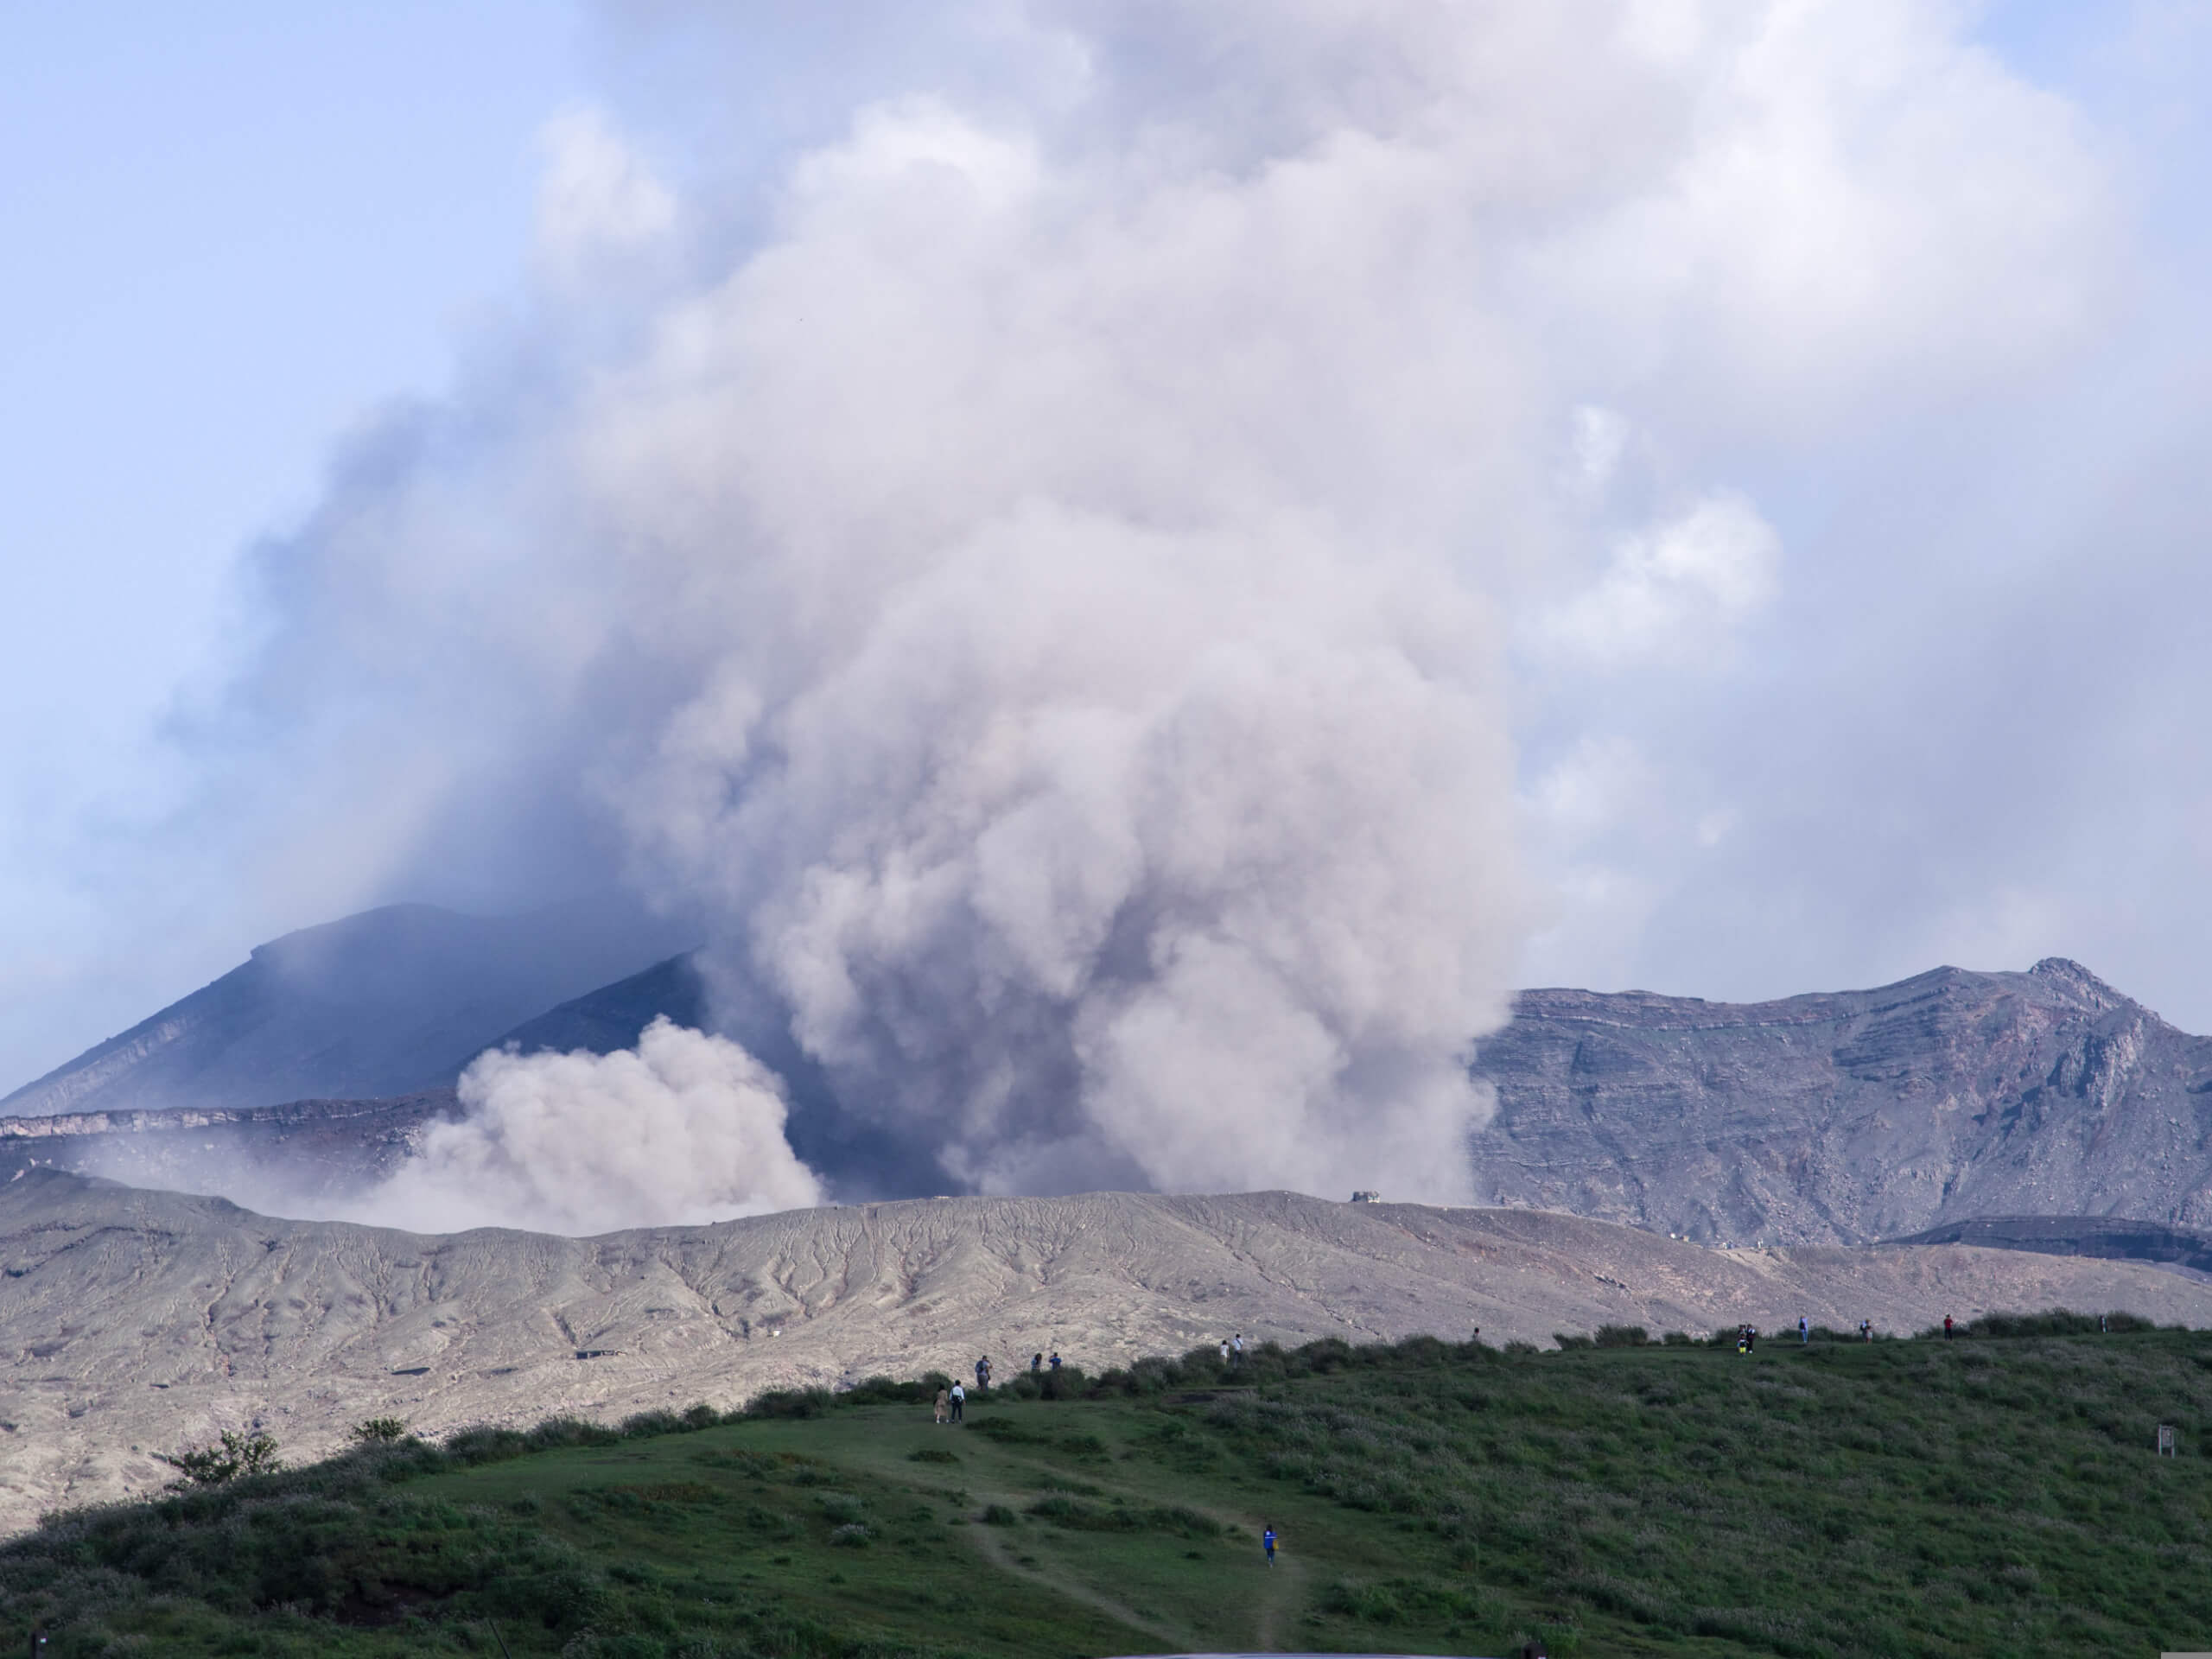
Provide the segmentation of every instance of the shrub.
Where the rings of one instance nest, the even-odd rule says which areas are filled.
[[[847,1548],[867,1548],[874,1535],[867,1525],[855,1522],[839,1525],[831,1533],[830,1541],[833,1546]]]
[[[931,1446],[925,1446],[908,1453],[908,1460],[922,1463],[945,1464],[956,1464],[961,1461],[957,1454],[947,1449]]]
[[[1003,1504],[994,1503],[988,1506],[982,1511],[980,1518],[986,1525],[999,1526],[1012,1526],[1017,1524],[1018,1517],[1012,1509]]]
[[[881,1374],[867,1378],[837,1395],[841,1403],[858,1405],[884,1403],[928,1403],[932,1401],[938,1388],[950,1388],[949,1379],[942,1379],[942,1374],[933,1373],[929,1377],[901,1382]]]
[[[216,1446],[189,1449],[175,1454],[153,1454],[160,1460],[180,1471],[184,1478],[171,1484],[172,1491],[221,1485],[241,1478],[274,1473],[284,1467],[277,1457],[278,1444],[266,1433],[257,1430],[249,1433],[224,1430]]]
[[[1607,1324],[1600,1325],[1591,1340],[1597,1348],[1619,1348],[1647,1345],[1650,1339],[1644,1327]]]
[[[403,1420],[387,1416],[365,1420],[353,1426],[350,1432],[351,1438],[359,1444],[365,1446],[385,1446],[394,1444],[406,1437],[408,1426]]]
[[[829,1389],[817,1387],[809,1389],[771,1390],[755,1398],[746,1408],[746,1414],[755,1418],[810,1419],[823,1415],[836,1402]]]
[[[1089,1387],[1084,1373],[1076,1367],[1064,1365],[1060,1370],[1044,1371],[1038,1379],[1040,1397],[1048,1401],[1074,1400],[1083,1397]]]

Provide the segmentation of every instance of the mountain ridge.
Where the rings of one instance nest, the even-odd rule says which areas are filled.
[[[1977,1216],[2104,1216],[2197,1232],[2212,1231],[2212,1039],[2181,1032],[2070,959],[2048,957],[2023,972],[1937,968],[1886,986],[1734,1004],[1651,993],[1538,988],[1520,994],[1510,1024],[1475,1046],[1471,1073],[1494,1092],[1497,1110],[1466,1139],[1476,1197],[1487,1205],[1556,1210],[1710,1243],[1862,1243],[1912,1236]],[[302,1191],[326,1197],[365,1187],[403,1160],[428,1122],[458,1109],[448,1087],[476,1041],[433,1064],[419,1044],[407,1065],[433,1080],[382,1097],[220,1103],[286,1106],[276,1116],[207,1120],[207,1105],[121,1120],[84,1110],[41,1128],[26,1116],[0,1120],[0,1173],[51,1163],[154,1185],[226,1191],[282,1209],[286,1160],[314,1152]],[[486,1018],[481,1045],[604,1052],[631,1046],[653,1017],[710,1027],[706,989],[691,954],[678,954],[497,1027]],[[894,1197],[952,1189],[921,1148],[865,1143],[820,1081],[795,1074],[791,1143],[845,1198]],[[137,1104],[119,1084],[86,1106]],[[344,1145],[346,1122],[363,1137],[352,1154]]]
[[[1497,1114],[1469,1139],[1483,1200],[1559,1209],[1711,1242],[1861,1243],[1913,1234],[1972,1214],[2120,1215],[2191,1228],[2212,1223],[2212,1039],[2182,1033],[2069,959],[2049,957],[2021,974],[1942,968],[1870,990],[1808,994],[1758,1004],[1548,988],[1522,993],[1510,1025],[1478,1046],[1472,1071],[1497,1091]]]
[[[687,938],[683,926],[644,915],[620,899],[593,898],[512,917],[474,917],[428,905],[390,905],[286,934],[252,948],[245,963],[0,1098],[0,1113],[28,1117],[71,1112],[276,1105],[310,1098],[381,1098],[448,1084],[472,1057],[543,1011],[670,956]]]

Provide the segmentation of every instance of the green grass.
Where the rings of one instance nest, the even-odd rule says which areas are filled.
[[[769,1396],[742,1421],[643,1419],[622,1432],[555,1423],[530,1436],[477,1432],[435,1448],[411,1442],[169,1499],[60,1516],[0,1550],[0,1644],[45,1623],[54,1655],[495,1653],[489,1619],[514,1656],[1100,1655],[1206,1646],[1503,1654],[1540,1635],[1555,1654],[2019,1655],[2212,1648],[2212,1337],[2045,1319],[1950,1341],[1765,1343],[1755,1356],[1681,1340],[1510,1354],[1421,1339],[1388,1348],[1262,1349],[1227,1376],[1205,1351],[1168,1362],[971,1403],[964,1428],[938,1428],[904,1389]],[[1282,1535],[1281,1564],[1263,1565],[1256,1532],[1269,1522]],[[2180,1427],[2181,1456],[2153,1455],[2158,1422]]]

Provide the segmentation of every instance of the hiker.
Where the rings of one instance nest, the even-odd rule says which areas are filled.
[[[933,1422],[937,1425],[944,1425],[948,1421],[950,1395],[946,1389],[940,1388],[935,1397]]]
[[[988,1356],[980,1357],[975,1366],[975,1372],[978,1394],[988,1390],[990,1366]]]
[[[1219,1355],[1221,1363],[1224,1367],[1230,1363],[1230,1346],[1228,1339],[1222,1339],[1219,1344]]]
[[[1749,1325],[1745,1326],[1745,1353],[1754,1353],[1758,1332],[1755,1326]]]
[[[1952,1338],[1954,1327],[1952,1317],[1947,1314],[1943,1321],[1943,1334],[1945,1341]]]
[[[1241,1333],[1236,1333],[1233,1338],[1232,1344],[1233,1352],[1232,1363],[1240,1366],[1243,1357],[1244,1346]]]
[[[1276,1544],[1276,1535],[1271,1525],[1263,1529],[1262,1541],[1267,1565],[1271,1567],[1274,1564]]]
[[[1737,1333],[1736,1351],[1739,1354],[1749,1353],[1749,1336],[1750,1327],[1746,1325],[1739,1325]]]
[[[1062,1367],[1062,1359],[1056,1351],[1051,1354],[1048,1363],[1049,1369],[1055,1373]]]
[[[962,1384],[955,1381],[950,1391],[950,1421],[955,1424],[963,1424],[965,1393]]]
[[[1871,1343],[1871,1320],[1863,1317],[1860,1325],[1860,1328],[1863,1342]]]
[[[1030,1370],[1033,1376],[1039,1373],[1043,1368],[1044,1357],[1041,1351],[1033,1355],[1033,1358]]]
[[[1799,1321],[1801,1345],[1809,1344],[1809,1328],[1807,1317],[1801,1315]]]

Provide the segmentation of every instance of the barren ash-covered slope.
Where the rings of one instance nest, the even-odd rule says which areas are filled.
[[[1249,1339],[1382,1338],[1423,1332],[1539,1341],[1611,1322],[1705,1331],[1747,1319],[1773,1330],[1796,1319],[1904,1330],[1987,1311],[2069,1305],[2212,1325],[2212,1281],[2138,1264],[1958,1247],[1723,1252],[1569,1217],[1527,1211],[1343,1204],[1279,1192],[1211,1198],[1106,1193],[1055,1198],[953,1198],[833,1208],[576,1240],[491,1230],[437,1238],[346,1224],[270,1220],[217,1199],[137,1190],[41,1168],[0,1189],[0,1531],[26,1526],[43,1508],[148,1491],[169,1472],[146,1454],[204,1440],[219,1428],[262,1425],[296,1455],[328,1449],[360,1418],[397,1414],[425,1431],[572,1412],[607,1418],[705,1400],[728,1407],[767,1387],[965,1367],[988,1352],[1003,1373],[1042,1350],[1092,1369],[1242,1332]]]
[[[1888,987],[1740,1006],[1649,995],[1542,989],[1522,994],[1510,1026],[1480,1046],[1475,1071],[1497,1088],[1497,1118],[1471,1141],[1480,1200],[1542,1206],[1709,1241],[1850,1243],[1912,1235],[1942,1224],[1983,1216],[2115,1216],[2201,1228],[2212,1222],[2212,1039],[2183,1033],[2072,962],[2052,958],[2024,973],[1975,973],[1946,967]]]

